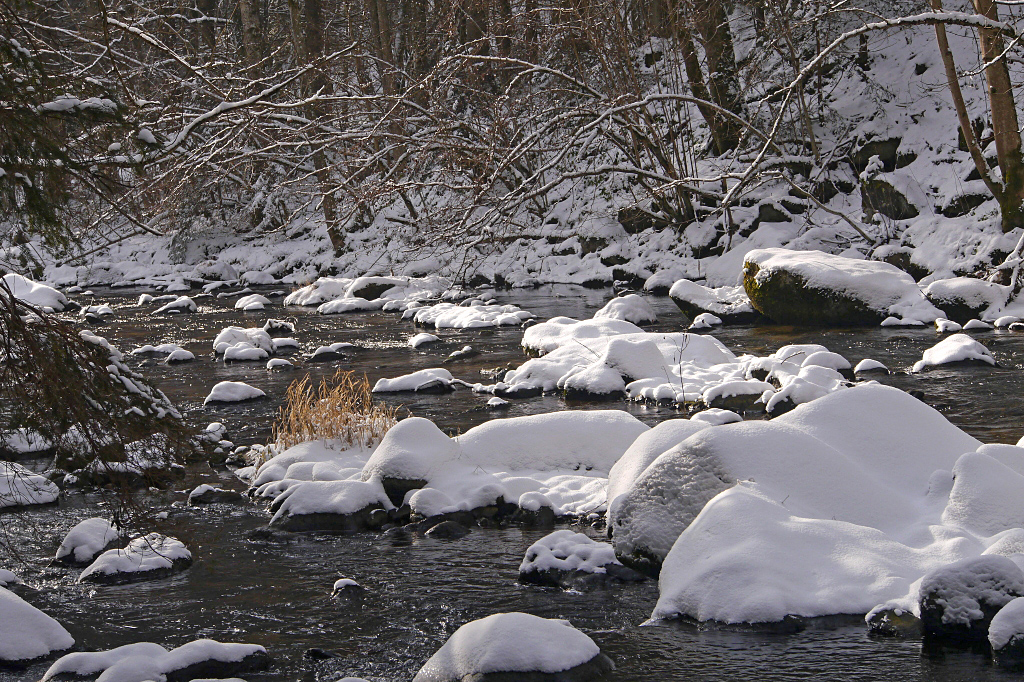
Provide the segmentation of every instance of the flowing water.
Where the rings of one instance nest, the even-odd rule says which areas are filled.
[[[408,680],[457,627],[470,620],[507,610],[567,619],[593,637],[618,665],[608,680],[941,680],[1011,679],[978,654],[957,651],[923,652],[920,641],[875,640],[857,619],[827,619],[790,634],[696,628],[680,624],[644,625],[658,596],[656,582],[614,586],[587,592],[561,592],[517,585],[518,566],[528,546],[545,532],[520,529],[478,529],[454,543],[416,536],[303,534],[259,539],[248,535],[269,519],[263,507],[246,504],[191,508],[180,505],[189,489],[202,482],[245,489],[228,471],[193,466],[175,490],[146,492],[145,503],[170,513],[155,529],[186,541],[197,561],[190,569],[170,579],[113,587],[86,587],[73,583],[79,571],[46,566],[65,532],[81,519],[103,514],[104,501],[93,495],[70,495],[58,505],[0,514],[0,531],[20,539],[19,559],[0,556],[0,565],[16,570],[29,586],[20,593],[66,626],[85,650],[107,649],[134,641],[154,641],[170,648],[199,637],[264,644],[277,661],[273,670],[248,680],[333,680],[350,674],[376,680]],[[458,379],[491,382],[483,372],[522,361],[519,329],[442,331],[442,341],[414,351],[405,342],[417,329],[394,313],[380,312],[318,317],[309,309],[271,307],[260,313],[242,313],[231,308],[234,298],[200,298],[201,313],[167,318],[146,315],[134,305],[139,291],[103,290],[95,299],[113,305],[118,316],[96,330],[126,352],[137,345],[173,342],[197,354],[196,362],[170,366],[133,357],[128,361],[155,380],[196,425],[223,420],[236,444],[264,442],[289,382],[309,370],[315,380],[341,367],[366,374],[370,381],[438,365],[452,351],[470,344],[480,355],[446,365]],[[896,373],[881,379],[906,390],[916,390],[957,425],[985,442],[1015,442],[1022,435],[1024,334],[1000,331],[971,332],[998,358],[1000,368],[960,367],[912,375],[907,370],[938,337],[933,329],[805,330],[774,326],[727,327],[713,333],[734,351],[763,355],[789,343],[819,342],[855,362],[867,356],[882,361]],[[295,318],[297,338],[307,352],[319,345],[348,340],[359,347],[348,360],[269,373],[261,362],[225,365],[213,358],[211,340],[224,325],[261,326],[268,317]],[[455,434],[496,416],[485,407],[487,396],[461,390],[442,396],[396,396],[387,398]],[[544,318],[559,315],[589,318],[610,294],[571,286],[496,294]],[[243,380],[267,391],[268,400],[204,409],[201,402],[213,384],[223,380]],[[620,407],[649,423],[682,416],[676,409],[613,402],[571,405],[577,409]],[[548,396],[514,402],[503,417],[565,409],[564,400]],[[362,599],[340,601],[329,598],[331,586],[338,577],[351,577],[369,589]],[[653,299],[660,318],[654,330],[681,330],[686,322],[667,298]],[[39,679],[46,662],[21,670],[0,670],[0,682]],[[336,657],[317,661],[303,655],[312,647],[331,652]]]

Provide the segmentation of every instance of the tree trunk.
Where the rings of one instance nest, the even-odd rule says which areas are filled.
[[[243,45],[245,60],[250,67],[260,62],[263,58],[263,32],[261,24],[260,8],[257,0],[239,0],[238,5],[243,37]]]
[[[1003,181],[1001,208],[1003,232],[1007,232],[1015,228],[1024,226],[1024,160],[1012,86],[1006,62],[1003,56],[1004,45],[1001,33],[992,29],[978,28],[982,59],[987,65],[985,70],[997,155]],[[976,11],[988,19],[998,22],[998,9],[994,0],[973,0]]]
[[[214,17],[216,9],[216,0],[197,0],[197,8],[202,18],[206,19],[200,25],[199,31],[202,41],[206,45],[212,60],[216,45],[216,30],[214,22],[208,20]]]

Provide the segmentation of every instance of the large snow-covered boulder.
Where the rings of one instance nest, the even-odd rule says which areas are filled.
[[[658,457],[631,483],[608,518],[617,553],[625,562],[658,568],[682,533],[714,497],[739,483],[754,480],[759,488],[786,502],[784,511],[802,516],[820,516],[881,529],[897,527],[915,515],[916,498],[908,498],[906,491],[921,489],[935,469],[951,469],[960,454],[976,450],[980,443],[955,427],[937,412],[898,389],[870,384],[832,393],[773,420],[735,423],[700,431]],[[892,443],[899,438],[898,452]]]
[[[90,518],[82,521],[69,531],[57,549],[54,561],[66,565],[86,565],[94,560],[97,555],[106,550],[119,539],[120,533],[108,520],[101,518]]]
[[[486,682],[515,679],[557,682],[580,682],[593,679],[613,669],[614,665],[591,638],[563,620],[547,619],[524,613],[499,613],[462,625],[424,665],[414,678],[414,682]]]
[[[61,491],[56,485],[43,476],[34,473],[17,463],[5,461],[0,461],[0,508],[51,503],[57,501]]]
[[[944,311],[949,319],[962,324],[974,318],[993,320],[1008,300],[1011,288],[985,280],[967,277],[957,277],[934,281],[924,289],[925,296],[937,307]]]
[[[97,557],[79,576],[78,582],[90,582],[104,584],[117,584],[162,578],[184,570],[192,564],[192,555],[183,543],[175,538],[154,533],[131,540],[126,548],[108,550]]]
[[[891,316],[907,321],[930,323],[937,318],[947,316],[928,301],[912,277],[895,266],[884,262],[852,259],[816,251],[796,251],[778,248],[751,250],[744,259],[744,287],[754,309],[778,323],[818,326],[843,326],[874,325]]]
[[[151,642],[140,642],[126,645],[107,651],[69,653],[53,663],[39,682],[49,682],[53,680],[99,677],[102,681],[189,680],[232,677],[242,674],[262,671],[269,667],[271,660],[265,648],[259,645],[239,643],[223,643],[208,639],[199,639],[170,650]]]
[[[739,286],[728,286],[716,288],[709,288],[687,279],[680,279],[675,282],[669,291],[669,295],[683,313],[693,320],[704,314],[711,314],[729,324],[741,324],[755,321],[760,315],[753,307],[743,287]]]
[[[75,642],[74,638],[55,620],[4,587],[0,587],[0,662],[21,662],[46,656],[53,652],[70,648]]]
[[[930,572],[922,578],[919,590],[920,615],[925,634],[937,638],[962,643],[986,641],[993,617],[1005,606],[1015,599],[1024,596],[1024,573],[1014,561],[1004,556],[987,555],[955,562]]]

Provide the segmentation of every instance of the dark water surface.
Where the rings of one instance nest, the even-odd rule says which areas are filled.
[[[408,680],[452,632],[467,621],[507,610],[567,619],[593,637],[618,665],[608,680],[1008,680],[1014,677],[992,668],[983,656],[966,652],[922,653],[920,642],[874,640],[856,619],[823,622],[796,634],[701,630],[684,624],[644,626],[658,596],[655,582],[580,593],[551,591],[517,585],[518,566],[526,549],[544,531],[479,529],[457,542],[410,537],[396,540],[379,535],[292,535],[287,542],[253,541],[246,536],[269,519],[263,508],[246,504],[181,508],[188,490],[203,481],[243,489],[230,473],[195,466],[176,490],[148,493],[147,504],[171,512],[155,529],[186,541],[197,560],[191,569],[171,579],[118,587],[84,587],[73,583],[79,571],[45,566],[66,531],[82,518],[105,514],[98,497],[71,495],[56,506],[0,514],[0,530],[20,538],[22,562],[0,555],[0,566],[14,569],[31,586],[18,592],[68,627],[84,650],[106,649],[136,641],[154,641],[170,648],[199,637],[264,644],[278,662],[274,670],[248,680],[332,680],[352,674],[374,680]],[[197,354],[196,362],[172,366],[131,358],[199,425],[223,420],[236,444],[265,442],[288,383],[308,371],[317,379],[340,367],[365,373],[371,381],[437,365],[449,352],[470,344],[482,354],[447,366],[458,379],[492,382],[480,372],[522,361],[519,329],[440,331],[443,341],[414,351],[405,342],[417,330],[394,313],[380,312],[318,317],[309,309],[271,307],[257,314],[232,310],[234,299],[200,298],[201,313],[167,318],[149,316],[134,305],[139,291],[97,291],[96,301],[111,303],[118,317],[94,330],[127,352],[139,344],[173,342]],[[971,332],[992,350],[1002,368],[957,368],[908,376],[909,367],[940,337],[931,329],[807,330],[768,326],[723,328],[714,334],[735,352],[766,354],[787,343],[821,343],[854,362],[870,356],[898,372],[881,380],[904,389],[919,390],[954,423],[985,442],[1016,442],[1024,433],[1024,334],[999,331]],[[306,355],[320,345],[346,340],[360,346],[348,361],[271,373],[260,363],[222,364],[213,358],[211,340],[224,325],[261,326],[268,317],[297,318],[296,334]],[[461,389],[449,395],[387,398],[455,433],[496,416],[484,407],[488,396]],[[501,302],[513,302],[541,316],[589,317],[611,294],[574,287],[551,287],[497,294]],[[243,380],[267,391],[269,400],[207,409],[201,404],[211,385],[222,380]],[[579,408],[622,408],[648,423],[681,416],[675,409],[616,403],[572,405]],[[564,401],[551,396],[515,402],[505,414],[512,416],[566,409]],[[339,577],[353,578],[369,589],[363,601],[341,602],[329,598],[332,584]],[[652,299],[661,319],[655,330],[681,330],[686,322],[667,298]],[[39,679],[47,663],[19,671],[0,670],[0,682]],[[313,646],[330,651],[339,657],[313,664],[302,653]]]

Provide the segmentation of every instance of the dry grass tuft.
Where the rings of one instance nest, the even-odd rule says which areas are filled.
[[[349,446],[370,447],[378,442],[392,425],[397,424],[399,407],[392,407],[373,401],[369,383],[365,376],[357,377],[354,372],[339,370],[332,378],[323,380],[318,387],[312,386],[309,375],[290,384],[273,433],[274,444],[278,452],[303,442],[319,440],[337,440]]]

